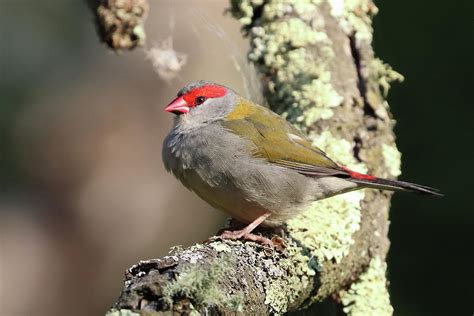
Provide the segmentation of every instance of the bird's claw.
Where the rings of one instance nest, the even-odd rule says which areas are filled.
[[[244,230],[231,231],[225,230],[227,231],[222,232],[219,237],[223,239],[227,239],[234,240],[242,239],[252,241],[262,245],[265,246],[272,248],[279,248],[280,243],[277,243],[277,246],[273,241],[273,237],[271,241],[270,239],[263,236],[250,233],[249,233]]]

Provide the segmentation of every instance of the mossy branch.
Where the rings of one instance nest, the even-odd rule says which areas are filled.
[[[148,0],[86,0],[94,15],[96,27],[100,40],[108,45],[109,48],[115,51],[130,50],[145,44],[146,37],[144,24],[148,14],[149,8]]]
[[[387,235],[390,194],[371,190],[349,193],[317,202],[303,214],[288,222],[284,229],[286,247],[283,251],[269,250],[251,242],[213,240],[212,242],[176,250],[172,256],[140,263],[128,271],[123,292],[109,314],[159,312],[229,314],[280,314],[301,309],[328,299],[335,302],[340,311],[352,315],[390,315],[392,311],[386,286],[385,259],[389,245]],[[371,0],[232,0],[230,12],[243,24],[243,28],[251,43],[249,58],[256,66],[262,77],[265,95],[270,107],[304,130],[314,142],[337,161],[353,169],[383,177],[397,177],[400,173],[400,155],[394,143],[393,124],[385,98],[391,81],[401,79],[400,75],[374,56],[371,46],[372,32],[371,19],[377,10]]]

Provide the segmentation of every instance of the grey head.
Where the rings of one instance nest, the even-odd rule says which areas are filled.
[[[168,112],[175,113],[178,117],[178,122],[188,122],[197,125],[211,122],[222,119],[232,111],[237,101],[237,95],[232,89],[210,81],[200,80],[187,85],[177,92],[177,97],[164,109]]]

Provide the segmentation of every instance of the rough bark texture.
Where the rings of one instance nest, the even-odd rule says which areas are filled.
[[[285,248],[282,252],[266,249],[254,243],[215,240],[206,244],[198,244],[186,249],[176,249],[171,257],[142,262],[128,270],[123,291],[109,315],[150,312],[206,313],[217,314],[280,314],[301,309],[328,298],[340,304],[340,309],[351,315],[390,315],[392,311],[386,286],[385,259],[389,246],[387,235],[390,194],[373,190],[353,192],[316,202],[307,212],[288,222],[285,228]],[[313,141],[337,161],[353,169],[383,177],[397,177],[400,173],[400,155],[394,143],[393,124],[385,98],[390,82],[402,77],[374,56],[371,46],[372,33],[371,20],[377,9],[370,0],[244,0],[231,2],[231,14],[239,20],[251,42],[249,60],[255,64],[261,75],[266,97],[270,107],[307,132]]]
[[[145,34],[144,25],[149,9],[148,0],[87,0],[88,3],[95,17],[96,26],[100,39],[109,46],[112,50],[119,51],[127,49],[129,50],[139,46],[144,46],[146,37]]]

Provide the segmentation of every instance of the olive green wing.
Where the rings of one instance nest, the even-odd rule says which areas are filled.
[[[287,168],[292,169],[302,174],[310,176],[347,175],[347,172],[342,169],[333,161],[320,149],[312,144],[302,133],[282,118],[270,110],[243,99],[241,99],[236,107],[226,118],[222,123],[223,127],[236,134],[251,141],[255,145],[253,148],[255,157],[265,159],[269,162]]]

